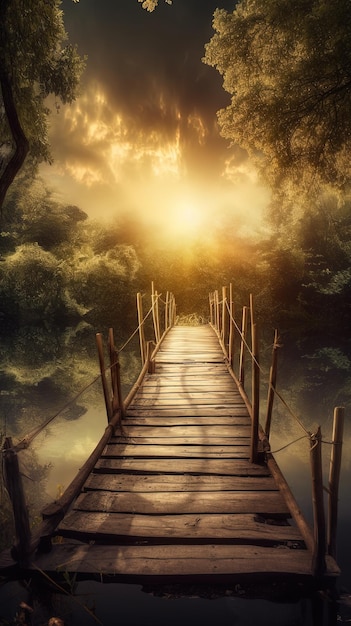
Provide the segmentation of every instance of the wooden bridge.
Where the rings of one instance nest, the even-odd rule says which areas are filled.
[[[309,527],[271,453],[267,435],[257,422],[257,354],[253,359],[251,401],[233,371],[233,329],[227,320],[233,319],[231,308],[225,309],[216,297],[211,297],[211,323],[198,326],[174,326],[175,315],[173,299],[167,301],[164,333],[160,331],[155,292],[153,306],[156,349],[152,351],[141,331],[140,336],[143,369],[137,382],[123,403],[120,396],[119,366],[110,332],[111,394],[105,368],[101,340],[98,336],[101,371],[109,423],[96,449],[61,498],[44,509],[42,527],[13,556],[3,555],[0,564],[3,573],[18,567],[29,570],[38,568],[53,577],[66,572],[106,580],[142,583],[220,583],[233,584],[244,581],[291,580],[329,584],[339,575],[335,554],[333,522],[328,532],[328,546],[324,540],[325,528],[318,493],[320,481],[314,479],[315,529]],[[246,340],[243,335],[238,362],[242,368]],[[274,366],[269,384],[274,392]],[[139,322],[142,318],[141,303],[138,299]],[[249,312],[244,310],[243,332]]]

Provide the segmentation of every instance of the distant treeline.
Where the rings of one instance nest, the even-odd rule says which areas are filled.
[[[37,178],[33,184],[25,178],[13,187],[3,216],[0,240],[0,313],[3,320],[17,324],[45,320],[66,323],[83,318],[94,322],[101,319],[109,323],[121,314],[124,319],[129,310],[134,314],[134,298],[137,291],[149,292],[152,279],[160,293],[169,289],[175,294],[179,312],[186,313],[196,312],[206,317],[208,292],[233,282],[234,298],[238,309],[248,302],[249,293],[254,293],[257,314],[272,324],[304,324],[319,329],[327,327],[337,329],[339,322],[346,325],[350,319],[351,273],[351,224],[348,201],[336,205],[334,199],[323,197],[318,206],[301,208],[283,222],[271,218],[271,233],[261,240],[238,237],[234,222],[222,223],[209,240],[199,239],[186,247],[155,237],[151,229],[141,229],[133,219],[120,216],[110,225],[91,220],[78,206],[62,205]]]

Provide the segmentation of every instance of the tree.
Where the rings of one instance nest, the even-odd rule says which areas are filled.
[[[222,135],[244,148],[274,188],[287,180],[294,183],[308,182],[331,183],[341,188],[349,181],[350,173],[351,125],[351,3],[347,0],[298,0],[293,3],[289,0],[241,0],[232,13],[216,9],[213,25],[216,32],[206,47],[204,62],[217,68],[222,75],[224,88],[231,96],[231,103],[217,114]]]
[[[28,154],[37,162],[51,160],[47,134],[47,119],[50,111],[47,107],[46,99],[49,94],[53,94],[64,103],[71,103],[76,97],[80,77],[84,64],[73,45],[63,45],[67,38],[63,22],[63,14],[60,8],[61,0],[1,0],[0,7],[0,85],[1,89],[0,110],[0,130],[1,134],[0,153],[0,209],[2,209],[7,191],[21,168]]]

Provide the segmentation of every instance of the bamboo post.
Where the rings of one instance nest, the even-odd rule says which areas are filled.
[[[106,376],[106,371],[103,352],[102,335],[101,333],[96,333],[96,340],[98,352],[102,384],[103,390],[108,421],[112,419],[113,414],[113,410]]]
[[[254,319],[254,307],[253,298],[253,294],[250,294],[249,299],[250,316],[250,320],[251,330],[253,327],[255,322]]]
[[[114,335],[113,330],[111,327],[109,330],[109,342],[110,364],[111,377],[112,399],[112,407],[113,415],[119,410],[122,418],[124,413],[121,379],[120,370],[119,354],[115,346],[114,341]]]
[[[143,310],[142,297],[140,291],[137,295],[137,307],[138,321],[139,335],[140,351],[142,367],[144,365],[146,356],[146,348],[144,328],[143,317]]]
[[[275,329],[272,356],[272,363],[270,369],[268,389],[267,406],[266,418],[265,429],[265,433],[269,441],[270,433],[271,423],[274,400],[275,394],[277,374],[277,370],[278,344],[278,331],[279,330]]]
[[[155,373],[155,361],[150,359],[153,351],[153,343],[152,341],[148,341],[147,344],[147,357],[148,369],[148,373],[152,374]]]
[[[336,407],[334,410],[334,415],[332,441],[332,445],[330,461],[329,480],[328,513],[328,523],[327,538],[328,554],[336,558],[337,523],[338,511],[338,498],[341,464],[343,439],[344,417],[344,407]]]
[[[226,339],[227,313],[226,305],[227,299],[227,289],[226,287],[222,287],[222,320],[221,337],[228,357],[228,355],[226,345]]]
[[[248,317],[248,308],[244,305],[242,312],[241,338],[240,356],[239,363],[239,381],[244,389],[245,373],[245,343],[247,331]]]
[[[175,298],[173,292],[172,295],[172,326],[174,326],[176,322],[176,303]]]
[[[310,439],[310,451],[312,478],[312,496],[313,508],[314,530],[314,548],[312,560],[312,569],[315,576],[323,576],[326,566],[325,560],[326,544],[326,535],[324,505],[323,483],[322,466],[322,454],[321,450],[322,444],[321,429],[319,425],[316,432]]]
[[[251,435],[251,441],[250,460],[252,463],[256,463],[258,459],[258,441],[259,419],[259,397],[260,375],[259,360],[258,339],[257,326],[255,323],[252,328],[252,402],[252,412]]]
[[[13,549],[13,557],[21,564],[25,564],[29,554],[29,549],[31,536],[28,509],[26,504],[22,480],[20,472],[17,454],[13,448],[12,438],[6,437],[4,443],[3,454],[4,481],[11,501],[15,523],[16,543]]]
[[[152,313],[153,325],[155,338],[155,342],[158,343],[157,328],[156,313],[155,308],[156,310],[156,299],[154,286],[154,282],[152,280],[151,287],[151,295]]]
[[[215,290],[213,296],[214,294],[214,325],[217,332],[218,332],[219,328],[218,311],[218,292],[219,291]]]
[[[111,388],[112,390],[112,410],[114,415],[119,409],[120,407],[119,401],[117,379],[117,367],[118,357],[116,349],[114,343],[114,335],[113,330],[111,327],[109,330],[108,342],[110,363]]]
[[[159,306],[159,295],[157,291],[155,291],[155,313],[156,327],[157,341],[155,342],[159,343],[161,336],[160,329],[160,325]]]
[[[233,291],[233,287],[231,282],[229,288],[229,328],[228,351],[228,357],[230,366],[234,369],[234,339],[235,335],[234,320],[234,312]]]
[[[168,330],[169,326],[169,293],[167,290],[166,294],[165,311],[165,331]]]
[[[210,318],[210,322],[213,327],[214,324],[214,320],[213,303],[213,293],[209,293],[209,306]]]

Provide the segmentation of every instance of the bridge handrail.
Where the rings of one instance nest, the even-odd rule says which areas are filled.
[[[218,289],[209,294],[210,322],[218,337],[227,360],[228,366],[251,415],[252,426],[251,435],[251,460],[256,461],[258,457],[258,439],[260,439],[267,462],[273,474],[277,474],[278,480],[285,483],[284,488],[295,511],[299,515],[299,509],[276,463],[271,450],[269,440],[274,397],[277,396],[289,413],[299,425],[310,442],[310,453],[313,495],[314,538],[303,520],[301,530],[307,544],[313,550],[313,566],[316,574],[322,574],[325,568],[325,557],[326,553],[336,558],[337,513],[344,416],[344,407],[335,407],[332,440],[326,441],[322,439],[320,426],[313,426],[313,433],[307,429],[276,388],[277,354],[279,343],[278,331],[275,330],[273,346],[272,361],[269,376],[266,421],[264,429],[259,423],[259,374],[264,371],[259,364],[256,325],[254,321],[253,298],[250,294],[250,307],[243,307],[241,330],[235,321],[232,284],[229,286],[229,302],[226,287],[222,287],[222,297],[220,301]],[[324,487],[323,480],[321,446],[323,442],[331,445],[329,480],[328,488]],[[252,392],[250,400],[244,386],[245,373],[244,364],[244,350],[250,353],[252,366]],[[239,373],[237,378],[234,371],[234,329],[238,332],[241,340],[239,362]],[[328,526],[326,530],[324,507],[324,490],[328,491]],[[250,313],[252,349],[246,340],[249,312]]]
[[[60,521],[79,492],[105,446],[117,428],[123,429],[122,420],[124,410],[130,403],[140,385],[146,372],[153,369],[155,355],[166,335],[175,322],[176,308],[174,296],[167,293],[165,305],[165,313],[164,324],[161,323],[158,303],[162,294],[157,294],[152,283],[152,304],[147,314],[143,318],[138,317],[138,326],[128,339],[118,351],[115,347],[113,329],[109,329],[108,346],[109,350],[110,364],[105,368],[101,332],[96,335],[99,356],[100,374],[96,377],[58,411],[41,425],[29,433],[14,446],[11,437],[6,437],[2,451],[3,472],[5,485],[10,497],[14,513],[17,544],[12,549],[13,557],[21,563],[26,563],[31,553],[36,550],[39,544],[51,540],[51,536]],[[101,377],[108,419],[108,424],[101,438],[85,463],[60,497],[42,511],[43,520],[38,530],[32,535],[30,531],[28,508],[25,501],[21,475],[18,464],[17,453],[28,447],[39,433],[75,401]],[[142,368],[137,380],[125,399],[122,398],[120,375],[119,353],[124,349],[135,335],[143,329],[146,321],[152,312],[154,331],[156,341],[150,340],[145,343],[146,349],[144,356]],[[109,385],[105,374],[110,370],[111,377]]]

